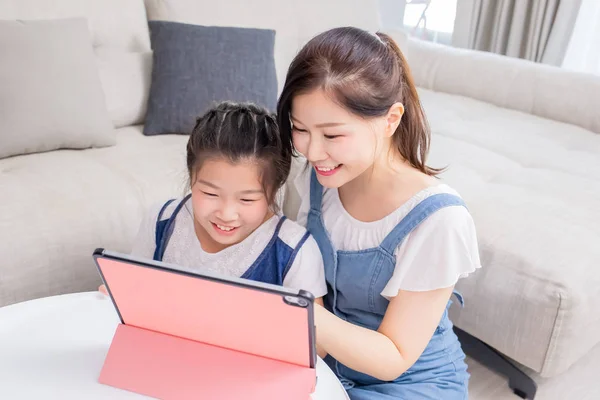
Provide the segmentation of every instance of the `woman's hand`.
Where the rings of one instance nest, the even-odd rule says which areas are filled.
[[[107,296],[108,296],[108,292],[105,285],[104,284],[99,286],[98,291]]]
[[[321,318],[317,315],[323,312],[327,312],[324,307],[323,298],[319,298],[315,299],[314,303],[315,303],[314,307],[315,325],[315,329],[318,333],[318,320]],[[316,337],[316,348],[318,356],[323,359],[327,356],[327,352],[320,346],[319,339],[319,335],[317,332]]]

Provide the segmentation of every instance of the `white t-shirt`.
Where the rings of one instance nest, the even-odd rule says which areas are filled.
[[[174,228],[163,257],[164,262],[179,266],[188,271],[206,271],[230,276],[241,277],[260,255],[272,238],[281,216],[275,215],[264,223],[244,240],[217,253],[208,253],[203,250],[194,230],[193,209],[190,198],[177,215]],[[284,286],[296,289],[303,289],[312,293],[316,298],[324,296],[327,292],[321,253],[314,238],[310,236],[301,247],[284,279]],[[163,202],[153,207],[142,222],[132,250],[132,255],[144,258],[152,259],[155,251],[155,237],[156,221]],[[306,228],[288,219],[283,222],[278,237],[289,246],[294,249],[306,232]],[[181,199],[173,201],[165,210],[162,219],[169,217]]]
[[[461,278],[481,268],[475,227],[472,217],[464,206],[450,206],[441,209],[430,216],[411,232],[395,250],[396,264],[394,272],[381,294],[388,299],[397,295],[399,290],[414,291],[428,291],[452,286]],[[459,194],[445,183],[421,190],[396,210],[382,219],[374,222],[362,222],[352,217],[343,207],[337,189],[324,188],[322,207],[323,222],[336,250],[355,251],[379,246],[396,225],[417,205],[426,198],[435,194],[444,193]],[[302,171],[294,181],[301,198],[301,203],[297,219],[298,224],[306,225],[310,204],[310,182],[311,168]]]

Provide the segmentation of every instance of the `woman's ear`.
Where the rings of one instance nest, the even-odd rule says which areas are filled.
[[[389,137],[393,136],[397,128],[400,123],[404,113],[404,107],[402,103],[396,101],[390,108],[386,116],[386,136]]]

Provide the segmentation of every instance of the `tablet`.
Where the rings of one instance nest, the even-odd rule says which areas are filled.
[[[316,361],[314,315],[314,296],[309,292],[238,278],[208,273],[193,272],[166,263],[138,258],[98,248],[93,255],[95,262],[122,324],[209,345],[314,369]]]

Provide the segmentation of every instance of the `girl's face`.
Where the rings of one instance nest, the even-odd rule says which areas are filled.
[[[351,113],[333,101],[322,91],[318,89],[308,93],[298,95],[292,100],[291,115],[293,141],[295,149],[303,155],[316,170],[319,182],[324,186],[330,188],[338,188],[351,181],[371,168],[386,146],[385,138],[391,136],[387,133],[385,117],[365,119]]]
[[[196,174],[195,179],[192,183],[192,198],[196,232],[204,250],[208,252],[216,252],[242,241],[258,228],[265,221],[272,216],[260,179],[260,167],[258,163],[252,160],[245,160],[235,163],[223,158],[206,159]]]

